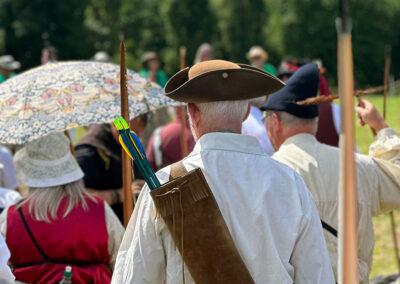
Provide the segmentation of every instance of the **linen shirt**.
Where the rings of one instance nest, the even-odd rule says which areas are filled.
[[[199,138],[191,154],[183,160],[184,167],[189,171],[195,168],[200,168],[204,174],[238,250],[255,283],[334,283],[333,276],[319,218],[311,197],[301,177],[289,168],[273,160],[266,155],[254,137],[229,133],[209,133]],[[112,281],[113,284],[134,283],[182,283],[182,259],[162,218],[155,218],[155,208],[146,185],[140,195],[120,248]],[[169,179],[170,168],[166,167],[157,174],[162,184]],[[187,268],[185,268],[185,283],[194,283]]]
[[[367,283],[371,267],[374,239],[372,216],[385,211],[400,207],[400,139],[393,129],[383,129],[378,134],[376,140],[370,147],[370,156],[355,154],[358,203],[358,250],[360,282]],[[339,149],[318,142],[314,136],[303,133],[288,138],[273,156],[273,158],[291,167],[302,176],[313,197],[321,219],[333,227],[338,229],[338,200],[340,153]],[[327,244],[335,274],[337,280],[338,254],[338,241],[336,237],[324,230],[324,234]]]
[[[8,248],[3,238],[0,233],[0,283],[6,284],[9,283],[14,283],[15,278],[12,273],[8,265],[8,261],[10,257],[10,253]]]
[[[2,187],[14,190],[18,187],[18,182],[16,176],[16,170],[13,161],[13,157],[10,151],[5,147],[0,145],[0,187]]]

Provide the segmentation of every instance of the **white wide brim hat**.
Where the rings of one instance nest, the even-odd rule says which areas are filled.
[[[21,175],[25,184],[30,187],[50,187],[62,185],[77,181],[83,178],[84,175],[77,162],[71,153],[70,148],[70,143],[67,137],[61,133],[54,133],[30,142],[15,154],[14,160],[17,170]]]
[[[5,56],[0,56],[0,67],[7,70],[14,71],[20,68],[21,66],[20,62],[14,60],[14,57],[10,55],[3,55]]]

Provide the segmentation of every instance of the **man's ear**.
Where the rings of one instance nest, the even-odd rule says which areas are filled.
[[[247,120],[248,117],[250,113],[251,107],[250,103],[248,103],[248,105],[246,113],[242,121],[243,123],[246,119]]]
[[[187,107],[189,115],[190,115],[192,122],[195,125],[193,126],[197,126],[200,120],[200,111],[198,107],[193,103],[188,103]]]
[[[280,116],[276,113],[274,112],[272,115],[272,119],[274,126],[275,129],[279,131],[282,129],[282,125]]]

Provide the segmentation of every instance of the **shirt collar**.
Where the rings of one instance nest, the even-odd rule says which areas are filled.
[[[286,139],[282,146],[284,146],[292,144],[306,144],[313,143],[317,142],[316,138],[312,134],[306,133],[300,133]]]
[[[216,132],[212,132],[204,135],[197,141],[195,147],[190,155],[194,155],[199,153],[205,150],[220,150],[238,152],[247,153],[252,154],[265,155],[265,154],[258,141],[255,137],[239,134],[234,133]]]
[[[262,121],[263,119],[263,115],[262,111],[258,108],[254,106],[251,106],[250,112],[253,117],[255,117],[257,121]]]

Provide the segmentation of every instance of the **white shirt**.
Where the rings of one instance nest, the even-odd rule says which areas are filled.
[[[17,182],[15,166],[14,167],[13,158],[11,152],[5,147],[4,146],[0,146],[0,187],[2,187],[15,190],[18,186],[18,182]]]
[[[12,273],[8,265],[8,261],[10,257],[10,253],[6,244],[3,238],[0,233],[0,283],[5,283],[3,284],[10,283],[14,283],[15,278]]]
[[[274,151],[273,147],[267,134],[267,132],[263,122],[262,111],[255,106],[251,106],[250,112],[248,117],[242,124],[242,134],[251,136],[256,137],[259,142],[261,146],[268,155],[273,155]]]
[[[332,111],[332,116],[334,124],[335,129],[337,134],[340,134],[341,132],[341,112],[340,105],[339,105],[335,103],[331,103]]]
[[[17,191],[12,190],[5,188],[0,187],[0,211],[5,208],[17,203],[22,197],[21,196]]]
[[[255,283],[334,283],[332,271],[325,242],[323,238],[321,224],[311,197],[300,176],[290,169],[268,157],[254,137],[228,133],[209,133],[200,138],[191,154],[183,160],[184,167],[189,171],[195,168],[201,168],[216,200],[236,246]],[[174,244],[169,232],[161,218],[155,218],[155,208],[146,185],[141,193],[118,253],[117,262],[112,280],[112,284],[136,283],[182,283],[182,259]],[[168,181],[170,169],[169,166],[156,174],[162,183]],[[185,269],[186,283],[193,283],[190,273]]]
[[[361,283],[369,283],[368,278],[371,266],[374,243],[374,237],[372,217],[384,211],[400,207],[400,137],[391,129],[384,129],[379,132],[375,142],[370,148],[370,156],[380,159],[373,159],[367,156],[356,154],[356,172],[358,199],[358,249],[360,279]],[[287,139],[277,152],[272,157],[277,160],[288,165],[301,175],[311,192],[320,215],[321,219],[333,227],[338,229],[338,195],[340,155],[339,149],[318,142],[313,135],[303,133],[293,136]],[[337,238],[330,233],[324,230],[324,234],[337,280],[338,243]]]

